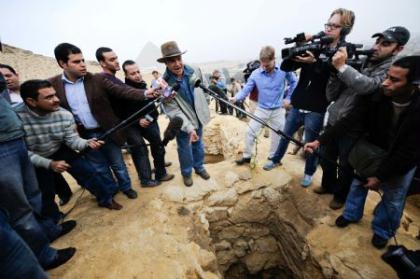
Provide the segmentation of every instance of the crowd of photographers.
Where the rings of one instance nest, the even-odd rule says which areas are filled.
[[[219,71],[213,71],[208,89],[197,82],[203,79],[201,71],[184,64],[181,51],[175,41],[161,45],[162,57],[157,60],[167,67],[162,78],[155,70],[151,88],[145,83],[135,62],[130,60],[122,64],[126,82],[117,79],[116,74],[120,69],[118,57],[112,49],[101,47],[95,54],[104,72],[96,74],[88,73],[81,49],[64,42],[55,48],[55,58],[64,72],[47,80],[29,80],[20,85],[17,72],[11,66],[0,64],[0,159],[1,175],[0,182],[0,240],[1,246],[0,275],[9,277],[29,275],[33,278],[46,278],[44,270],[54,268],[68,261],[75,254],[76,248],[55,249],[50,246],[51,242],[69,232],[76,226],[76,220],[63,221],[64,216],[55,202],[55,195],[59,194],[61,206],[73,195],[66,182],[60,174],[65,171],[75,178],[78,184],[95,196],[99,206],[116,211],[123,207],[112,198],[120,191],[130,199],[137,199],[120,148],[125,144],[132,157],[142,187],[154,187],[175,177],[165,169],[172,164],[165,161],[165,148],[160,135],[155,104],[160,104],[165,114],[180,121],[176,136],[181,173],[185,187],[193,186],[192,171],[205,180],[211,177],[204,167],[203,127],[209,120],[208,102],[205,92],[215,92],[221,114],[235,114],[240,119],[250,115],[243,156],[235,162],[241,166],[251,162],[255,139],[266,125],[271,129],[271,148],[263,170],[273,171],[280,166],[293,135],[303,126],[306,156],[301,185],[308,188],[319,163],[323,171],[321,185],[313,190],[318,194],[332,194],[331,209],[345,209],[335,222],[339,228],[361,220],[368,190],[378,191],[382,196],[371,225],[373,230],[372,245],[382,249],[398,230],[406,198],[420,159],[420,134],[417,128],[420,124],[420,56],[397,57],[410,37],[409,30],[400,26],[394,26],[372,36],[376,41],[368,52],[346,41],[346,37],[353,29],[355,14],[346,8],[332,11],[323,31],[315,35],[302,33],[285,41],[297,45],[282,50],[282,63],[277,65],[274,47],[266,46],[261,49],[259,60],[248,64],[245,84],[242,88],[234,78],[227,87]],[[108,135],[108,131],[144,107],[143,112],[132,126]],[[248,95],[253,106],[252,114],[245,111],[244,100]],[[164,88],[177,90],[163,101],[160,96]],[[149,142],[155,167],[152,171],[145,139]],[[300,69],[299,77],[294,73]]]

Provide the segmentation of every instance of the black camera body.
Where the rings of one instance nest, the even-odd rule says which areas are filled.
[[[327,47],[333,40],[334,39],[328,36],[321,36],[323,37],[313,39],[310,43],[305,44],[301,45],[297,45],[293,47],[287,48],[282,49],[281,52],[282,59],[289,59],[296,56],[303,55],[308,51],[316,53],[320,53],[324,51]]]
[[[393,268],[397,273],[400,278],[404,278],[411,279],[420,278],[420,252],[418,249],[417,251],[409,250],[403,246],[394,246],[390,245],[386,253],[382,255],[382,259],[386,262],[393,267]]]

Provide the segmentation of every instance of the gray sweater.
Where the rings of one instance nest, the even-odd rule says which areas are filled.
[[[329,106],[328,111],[329,115],[328,122],[329,125],[333,125],[340,119],[346,116],[353,108],[355,102],[356,96],[370,94],[380,87],[386,76],[388,70],[392,63],[394,57],[392,56],[376,64],[370,63],[359,72],[352,67],[348,65],[345,66],[345,70],[342,72],[338,72],[337,75],[331,75],[327,85],[326,92],[327,100],[334,103]]]
[[[15,109],[22,121],[25,133],[25,139],[28,149],[30,160],[37,167],[48,168],[52,160],[48,158],[58,150],[63,143],[74,150],[81,150],[87,147],[87,140],[80,138],[76,131],[76,128],[73,116],[70,112],[62,108],[57,111],[41,116],[30,110],[27,106],[22,103],[15,108]]]

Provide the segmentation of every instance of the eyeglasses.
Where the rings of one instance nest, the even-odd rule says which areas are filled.
[[[325,29],[329,29],[328,28],[332,30],[334,30],[342,27],[341,25],[330,23],[326,23],[325,25],[324,23]]]

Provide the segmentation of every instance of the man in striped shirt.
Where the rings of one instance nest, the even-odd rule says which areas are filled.
[[[81,151],[87,148],[98,149],[102,146],[103,142],[95,139],[85,140],[78,136],[73,116],[69,111],[59,107],[59,100],[54,89],[49,81],[43,80],[31,80],[21,84],[21,95],[25,103],[15,108],[24,125],[25,137],[29,152],[30,159],[36,168],[37,176],[43,196],[43,205],[42,211],[45,215],[56,219],[59,214],[58,208],[54,201],[54,182],[51,178],[54,172],[69,172],[81,186],[89,190],[97,199],[99,206],[106,207],[110,209],[118,210],[123,207],[112,199],[112,194],[118,190],[115,182],[95,170],[89,161],[75,151]]]

